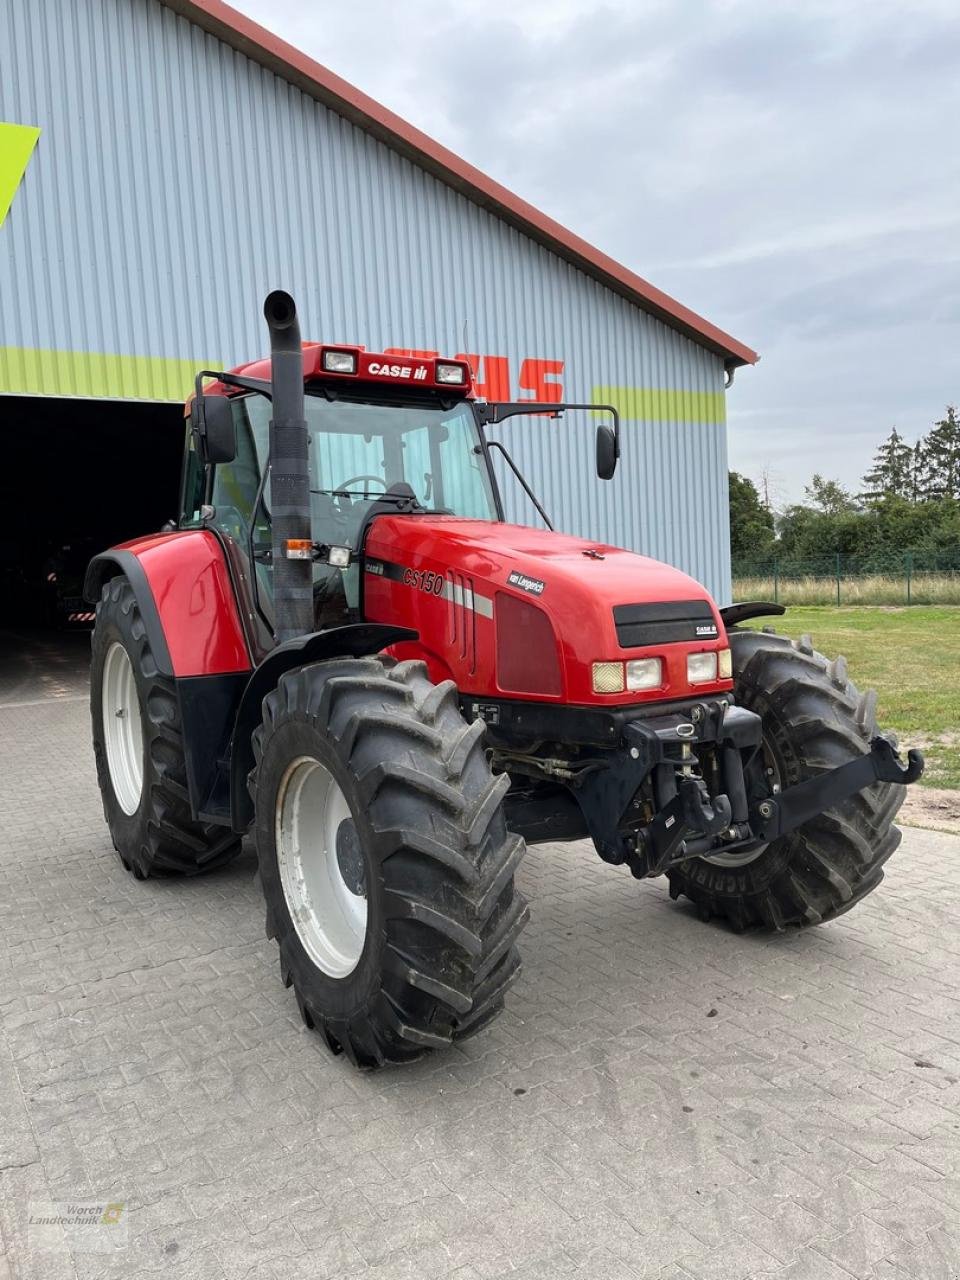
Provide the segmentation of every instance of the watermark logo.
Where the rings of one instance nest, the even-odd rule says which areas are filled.
[[[28,1217],[28,1235],[31,1245],[38,1249],[66,1247],[75,1252],[109,1252],[126,1247],[128,1240],[127,1206],[124,1201],[90,1202],[68,1201],[58,1202],[30,1201]]]

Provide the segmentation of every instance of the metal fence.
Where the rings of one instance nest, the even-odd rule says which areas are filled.
[[[894,605],[931,604],[960,605],[960,547],[952,551],[928,551],[880,552],[865,558],[837,554],[805,560],[784,557],[762,560],[735,559],[733,563],[733,599],[767,599],[786,604],[861,604]]]

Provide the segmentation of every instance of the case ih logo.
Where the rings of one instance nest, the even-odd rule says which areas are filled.
[[[516,393],[514,393],[510,359],[506,356],[474,353],[459,353],[452,359],[468,363],[473,373],[477,397],[491,401],[503,401],[523,397],[525,392],[531,399],[546,403],[560,403],[563,399],[563,383],[564,361],[526,358],[520,362]],[[442,353],[435,351],[400,348],[386,348],[385,354],[423,360],[432,360]]]
[[[413,366],[394,364],[384,364],[375,360],[367,366],[368,372],[373,375],[397,379],[426,380],[428,373],[428,368],[424,365]],[[399,354],[394,351],[390,351],[386,354]]]

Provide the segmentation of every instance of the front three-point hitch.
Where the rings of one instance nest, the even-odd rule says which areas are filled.
[[[720,853],[745,852],[789,833],[835,805],[875,783],[910,784],[923,774],[923,756],[911,749],[905,766],[887,737],[876,736],[863,756],[783,790],[767,781],[759,791],[756,778],[769,779],[771,771],[755,767],[763,752],[761,719],[752,712],[719,699],[687,705],[676,712],[632,721],[623,728],[624,747],[582,774],[573,791],[601,858],[614,864],[627,863],[635,877],[655,876],[688,859]],[[708,755],[711,768],[703,768]]]

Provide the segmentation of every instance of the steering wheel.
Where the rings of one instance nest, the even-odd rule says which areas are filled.
[[[386,493],[388,489],[388,484],[384,478],[376,475],[361,474],[352,477],[346,480],[336,487],[334,493],[338,496],[345,490],[355,483],[362,482],[373,482],[381,486]]]

